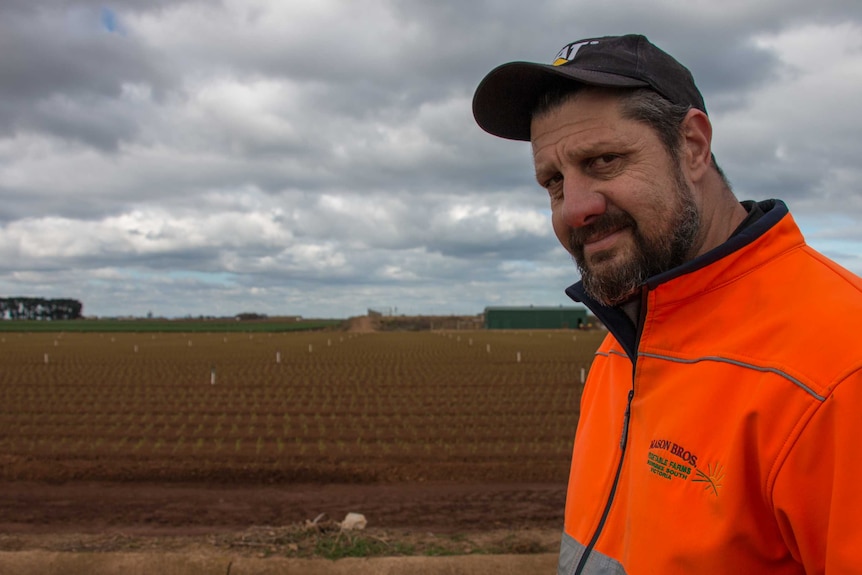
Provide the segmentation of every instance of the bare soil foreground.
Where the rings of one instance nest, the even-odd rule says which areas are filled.
[[[220,485],[102,482],[4,482],[0,484],[0,573],[30,574],[123,573],[283,573],[292,574],[435,573],[458,574],[552,573],[555,565],[561,527],[565,485],[553,484],[464,483],[287,485]],[[342,532],[337,523],[350,511],[365,514],[369,525],[364,531]]]

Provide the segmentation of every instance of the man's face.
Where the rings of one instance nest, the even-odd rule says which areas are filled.
[[[548,190],[551,202],[553,228],[559,240],[574,258],[581,273],[587,293],[605,305],[619,305],[636,293],[647,278],[679,265],[692,257],[700,228],[700,214],[696,199],[679,162],[671,157],[651,127],[622,117],[617,97],[599,92],[586,91],[532,120],[531,136],[537,181]]]

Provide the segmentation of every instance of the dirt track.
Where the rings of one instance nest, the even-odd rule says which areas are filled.
[[[372,559],[345,559],[337,561],[296,559],[232,557],[202,553],[166,553],[155,555],[136,553],[111,553],[75,555],[42,552],[0,553],[0,569],[18,575],[114,575],[120,573],[124,575],[208,575],[225,573],[229,575],[456,575],[516,575],[550,573],[555,572],[556,558],[553,554],[535,555],[508,555],[453,557],[388,557]]]
[[[216,486],[176,484],[94,483],[67,483],[56,485],[28,482],[0,482],[0,532],[8,534],[61,533],[89,533],[117,530],[129,534],[178,535],[244,529],[252,525],[284,525],[312,519],[324,512],[332,519],[341,520],[348,511],[366,514],[370,526],[393,529],[407,528],[435,532],[454,532],[512,528],[561,528],[566,486],[555,484],[429,484],[238,486]]]

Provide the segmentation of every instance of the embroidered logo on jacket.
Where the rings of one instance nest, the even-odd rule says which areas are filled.
[[[705,483],[704,488],[711,491],[716,497],[724,475],[723,468],[719,465],[708,465],[706,472],[697,468],[698,455],[680,444],[664,439],[655,439],[650,442],[647,457],[647,464],[652,474],[670,481],[680,480],[685,481],[691,477],[692,482]]]
[[[721,465],[717,464],[713,466],[708,464],[706,473],[700,470],[696,470],[696,477],[691,480],[694,482],[705,483],[704,489],[711,490],[714,495],[718,497],[718,490],[724,477],[724,471]]]

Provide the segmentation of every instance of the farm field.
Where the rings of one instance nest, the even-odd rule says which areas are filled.
[[[220,525],[233,527],[307,520],[314,509],[337,513],[360,506],[381,526],[446,529],[505,523],[556,529],[561,525],[566,481],[584,374],[603,333],[574,331],[482,331],[358,333],[328,331],[271,333],[0,333],[0,465],[2,532],[92,527],[146,525],[167,531]],[[258,503],[200,512],[217,495],[218,502],[234,499]],[[148,501],[161,506],[157,517]],[[125,488],[129,501],[119,501]]]

